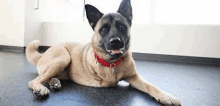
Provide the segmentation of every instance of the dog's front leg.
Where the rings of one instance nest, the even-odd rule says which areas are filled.
[[[170,94],[161,90],[160,88],[148,82],[139,75],[137,74],[134,75],[126,79],[125,80],[131,84],[131,86],[146,93],[147,93],[152,96],[158,101],[166,105],[170,106],[172,105],[177,106],[181,106],[181,104],[180,100],[179,100]]]

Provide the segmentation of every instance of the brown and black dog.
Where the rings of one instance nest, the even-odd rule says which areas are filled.
[[[153,97],[160,102],[167,105],[174,105],[178,106],[181,105],[180,100],[179,100],[168,93],[163,91],[156,86],[148,82],[139,75],[136,70],[135,63],[132,57],[132,55],[129,49],[130,43],[130,30],[132,22],[132,10],[130,0],[123,0],[121,3],[117,13],[110,13],[105,15],[101,13],[98,9],[93,6],[87,4],[85,7],[86,11],[87,18],[90,24],[94,31],[94,34],[90,43],[86,44],[86,45],[78,43],[65,43],[53,46],[48,49],[45,53],[41,54],[37,51],[39,46],[40,42],[36,40],[32,42],[27,46],[26,53],[27,60],[36,66],[39,74],[39,76],[33,80],[29,82],[29,87],[33,89],[33,93],[38,97],[44,97],[50,93],[49,89],[42,84],[48,83],[51,89],[57,90],[61,88],[61,84],[59,80],[61,77],[69,78],[75,82],[83,85],[97,87],[110,87],[114,86],[121,80],[127,81],[133,87],[147,93]]]

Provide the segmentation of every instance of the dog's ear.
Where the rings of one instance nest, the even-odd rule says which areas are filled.
[[[132,21],[132,9],[131,5],[130,0],[122,0],[122,1],[117,12],[119,13],[126,18],[130,25],[131,25]]]
[[[91,5],[87,4],[85,6],[86,11],[86,15],[90,25],[93,29],[94,31],[95,26],[98,21],[103,15],[97,8]]]

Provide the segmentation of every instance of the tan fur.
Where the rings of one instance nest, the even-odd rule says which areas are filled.
[[[36,65],[39,59],[39,57],[40,59],[42,55],[37,51],[38,48],[40,44],[40,41],[36,40],[34,41],[33,41],[27,46],[26,51],[26,56],[28,61],[34,65]]]
[[[135,63],[132,57],[132,55],[129,49],[127,51],[123,58],[122,56],[122,62],[118,66],[114,67],[106,67],[96,61],[94,54],[96,52],[100,56],[107,61],[109,60],[109,56],[103,52],[103,51],[99,46],[100,35],[97,33],[100,26],[103,20],[102,20],[97,23],[91,43],[86,44],[86,45],[78,43],[65,43],[53,46],[47,50],[44,54],[40,54],[36,51],[40,41],[35,41],[29,44],[26,51],[28,61],[36,65],[39,75],[38,77],[33,80],[29,82],[29,87],[35,91],[39,91],[41,95],[45,95],[50,92],[47,88],[43,86],[43,82],[50,82],[50,79],[54,77],[60,73],[63,72],[66,67],[68,67],[66,71],[71,80],[79,84],[88,86],[101,87],[106,87],[115,86],[120,80],[124,80],[130,83],[134,87],[153,96],[155,99],[167,105],[171,105],[173,104],[177,106],[181,105],[180,101],[171,95],[159,89],[159,88],[143,79],[136,71]],[[128,29],[128,33],[131,31]]]

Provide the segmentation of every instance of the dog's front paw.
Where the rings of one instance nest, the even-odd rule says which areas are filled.
[[[161,92],[157,97],[155,97],[156,100],[162,103],[167,106],[181,106],[181,104],[180,100],[176,98],[170,94],[165,92]]]
[[[61,88],[61,81],[60,83],[59,79],[55,78],[52,78],[49,83],[50,88],[54,90],[60,90]]]
[[[49,93],[50,93],[49,89],[43,86],[44,87],[42,87],[39,89],[33,91],[33,94],[38,98],[43,98],[48,97]]]

